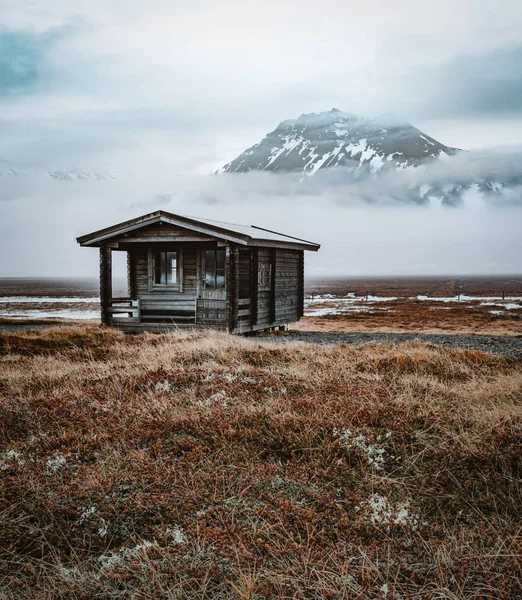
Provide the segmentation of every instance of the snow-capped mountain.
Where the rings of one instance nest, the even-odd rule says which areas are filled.
[[[121,175],[121,170],[115,170],[115,169],[103,171],[77,167],[63,168],[47,168],[40,165],[22,165],[13,163],[4,159],[0,159],[0,177],[35,174],[57,180],[67,181],[74,180],[112,180],[119,179]]]
[[[319,114],[303,114],[297,119],[284,121],[261,141],[250,148],[220,169],[218,173],[242,173],[254,170],[263,170],[283,172],[301,172],[311,176],[321,169],[332,167],[343,167],[357,175],[377,172],[382,170],[415,168],[433,159],[443,159],[455,154],[460,150],[446,146],[409,124],[388,118],[368,119],[333,109]]]

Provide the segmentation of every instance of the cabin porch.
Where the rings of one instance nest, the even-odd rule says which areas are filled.
[[[185,300],[165,299],[150,301],[144,301],[139,298],[122,297],[110,299],[108,308],[109,320],[107,324],[127,332],[148,331],[157,331],[183,329],[204,328],[211,327],[228,330],[227,318],[228,314],[227,300],[209,300],[198,298]],[[239,317],[239,328],[243,331],[250,331],[251,301],[247,298],[238,299]]]
[[[127,332],[154,331],[165,331],[192,328],[215,328],[237,332],[251,331],[254,324],[251,317],[252,293],[256,290],[251,284],[251,271],[252,251],[214,243],[201,244],[135,245],[104,246],[100,248],[100,290],[102,322]],[[112,260],[113,252],[127,252],[128,297],[112,297]],[[176,255],[174,272],[170,272],[171,282],[160,284],[161,272],[155,265],[156,254]]]

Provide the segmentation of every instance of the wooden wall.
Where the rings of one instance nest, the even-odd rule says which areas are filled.
[[[216,242],[205,242],[201,244],[189,243],[174,246],[182,251],[182,291],[152,285],[149,281],[149,262],[148,245],[139,243],[125,245],[129,255],[129,290],[132,290],[132,297],[141,298],[142,313],[146,319],[147,314],[158,313],[155,309],[162,307],[166,310],[175,308],[188,313],[194,310],[195,300],[198,296],[203,275],[201,268],[201,256],[205,249],[216,247]],[[198,302],[198,310],[196,321],[202,326],[220,327],[225,328],[229,327],[229,316],[228,303],[224,300],[200,298]],[[161,243],[153,245],[158,249],[175,248]],[[167,304],[167,299],[173,301],[172,306]]]
[[[264,290],[260,288],[258,291],[257,300],[257,325],[265,325],[269,326],[272,321],[271,308],[271,290]],[[268,248],[259,248],[258,253],[258,270],[269,269],[273,259],[273,251]],[[255,276],[257,279],[257,272]]]
[[[298,321],[303,312],[303,251],[261,247],[245,248],[231,244],[227,252],[227,285],[226,300],[202,299],[198,301],[197,323],[202,326],[221,327],[243,332],[273,327]],[[148,244],[136,243],[124,244],[129,253],[128,262],[129,289],[132,296],[141,298],[142,309],[152,311],[155,301],[167,302],[167,298],[179,302],[186,299],[188,310],[192,306],[200,290],[198,284],[201,280],[201,254],[205,248],[215,247],[215,243],[202,240],[202,244],[190,243],[178,244],[183,253],[183,292],[149,286],[149,267]],[[258,272],[263,269],[271,272],[270,289],[258,288]],[[237,311],[245,311],[244,299],[250,299],[251,315],[237,315]],[[155,238],[151,227],[149,232],[140,231],[140,237],[146,233]]]
[[[285,250],[277,249],[275,252],[275,321],[287,323],[296,322],[299,318],[299,281],[300,255],[303,252],[292,250]]]
[[[248,249],[239,249],[239,298],[245,299],[250,297],[251,290],[250,286],[251,272],[251,257],[252,251],[249,247]]]
[[[271,285],[269,290],[259,289],[257,295],[257,318],[254,322],[257,329],[295,322],[299,319],[302,308],[302,263],[303,251],[263,248],[258,248],[257,253],[258,270],[271,269]],[[254,276],[257,278],[257,271]]]
[[[129,248],[130,274],[129,288],[135,291],[135,295],[139,297],[170,296],[195,296],[197,292],[198,270],[197,266],[198,254],[197,249],[195,245],[186,244],[176,245],[182,250],[183,256],[182,262],[183,282],[182,293],[176,290],[156,288],[150,290],[149,281],[148,248],[137,244],[135,247]]]

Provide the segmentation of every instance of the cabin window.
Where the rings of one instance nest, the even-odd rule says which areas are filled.
[[[226,253],[225,249],[217,249],[215,250],[209,250],[205,251],[205,289],[225,289],[225,265]]]
[[[258,291],[271,291],[271,265],[267,265],[265,266],[260,266],[258,272]]]
[[[152,274],[154,286],[171,286],[180,289],[181,273],[181,253],[178,251],[165,251],[153,251],[151,256],[152,260]]]

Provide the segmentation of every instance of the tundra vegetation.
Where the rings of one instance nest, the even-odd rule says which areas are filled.
[[[521,459],[522,437],[522,362],[516,359],[424,345],[316,346],[302,344],[272,345],[216,332],[127,336],[96,324],[0,336],[0,598],[244,599],[515,598],[521,594],[522,510]]]
[[[465,334],[516,336],[522,335],[522,304],[520,300],[494,301],[485,300],[440,302],[436,300],[422,300],[397,298],[389,300],[383,299],[373,302],[366,302],[364,298],[358,299],[347,308],[345,299],[334,297],[317,301],[308,300],[305,315],[293,328],[306,331],[428,333]]]

